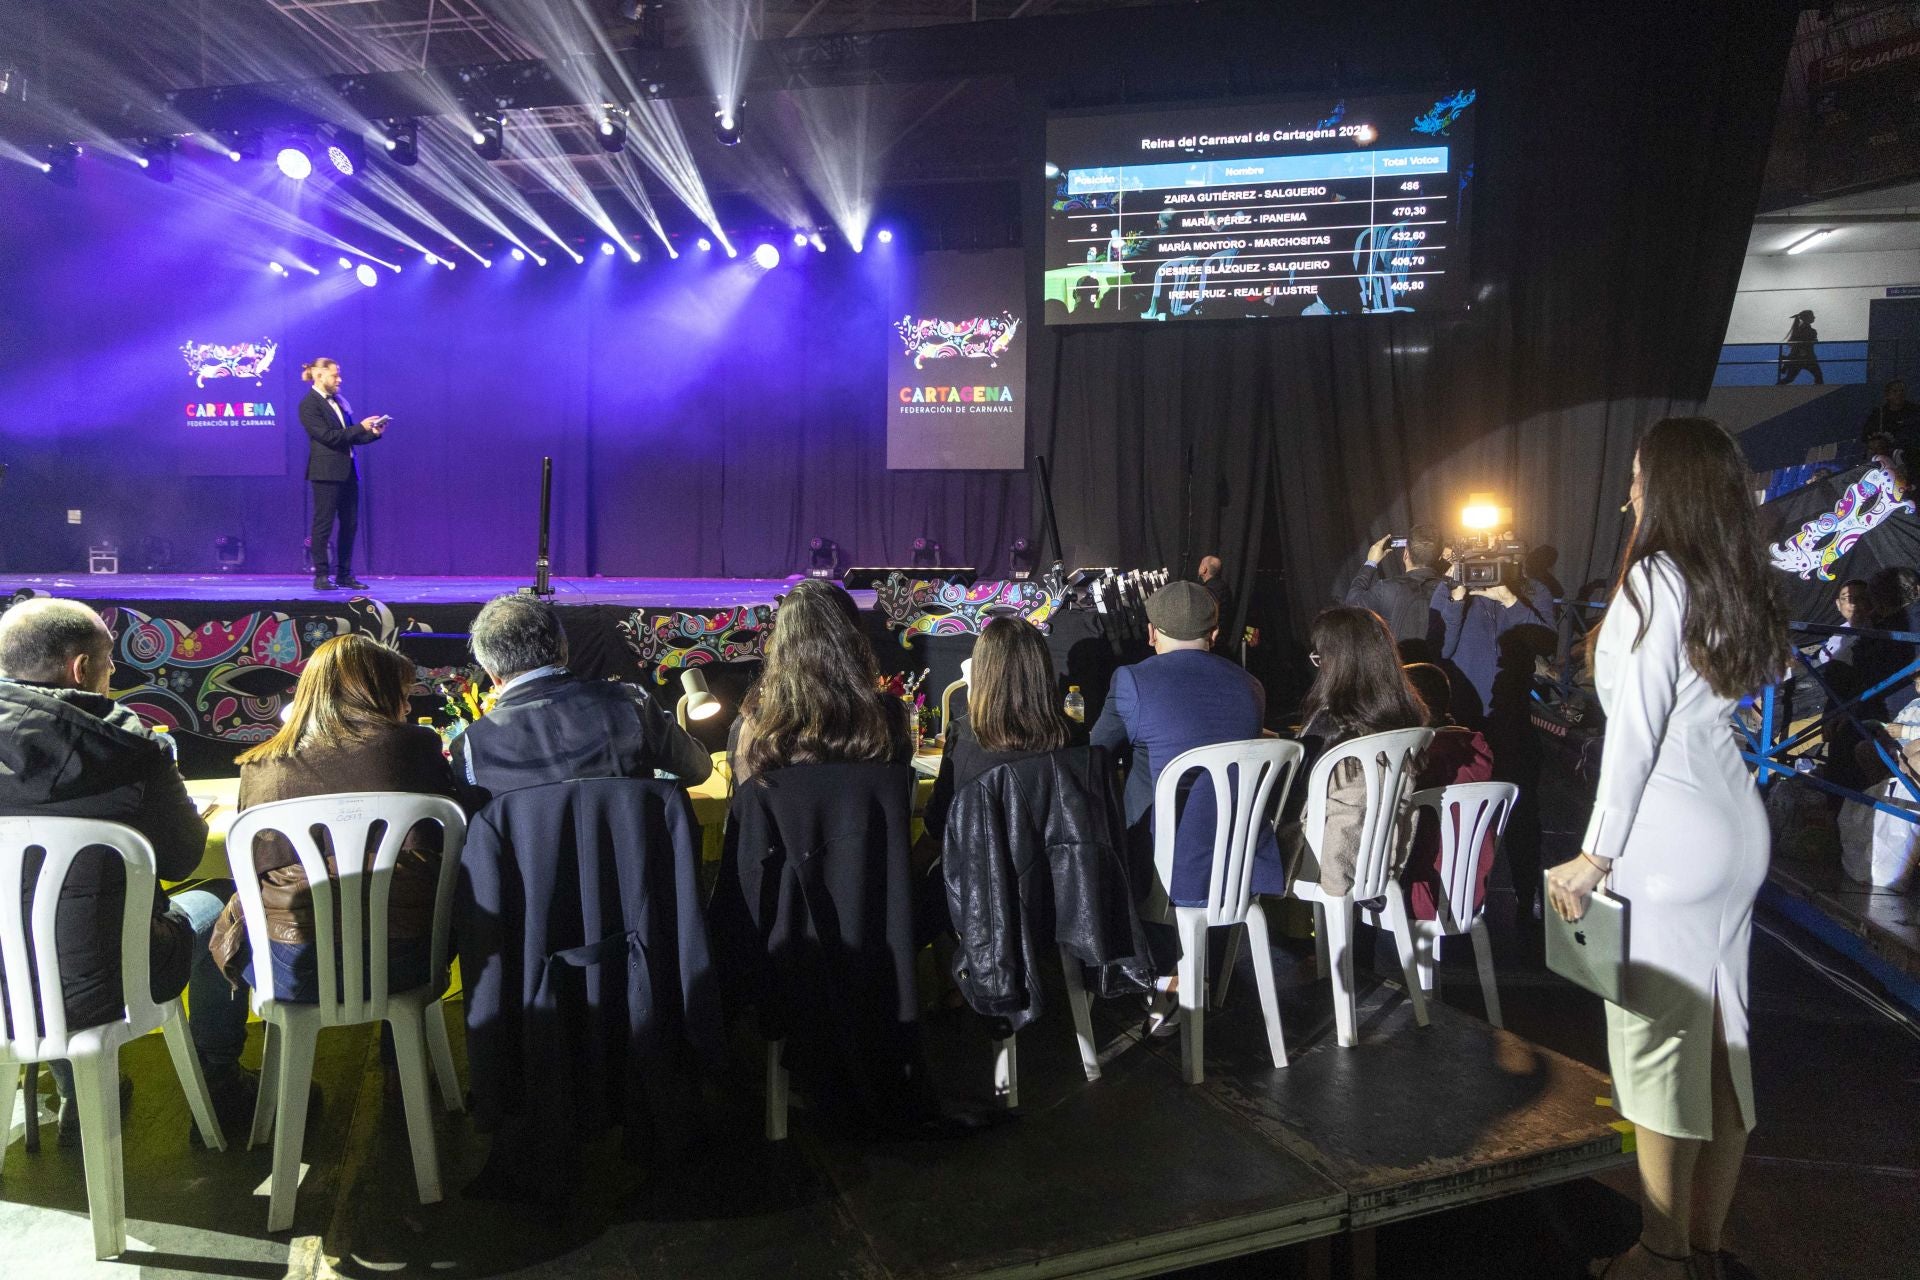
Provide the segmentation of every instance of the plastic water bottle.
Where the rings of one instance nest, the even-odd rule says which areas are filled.
[[[1064,711],[1067,717],[1077,723],[1084,723],[1085,713],[1085,701],[1079,685],[1072,685],[1067,692],[1064,703]]]
[[[157,724],[152,727],[153,733],[174,762],[178,764],[178,743],[171,735],[169,726],[162,724]]]

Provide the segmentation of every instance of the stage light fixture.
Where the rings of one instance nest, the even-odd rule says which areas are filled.
[[[385,150],[389,158],[397,165],[411,167],[418,162],[418,125],[415,119],[389,119],[381,122],[377,126]]]
[[[338,257],[338,265],[344,270],[352,269],[354,265],[351,259],[345,256]]]
[[[511,258],[516,262],[521,262],[525,261],[526,257],[525,251],[517,247],[511,251]]]
[[[941,544],[935,539],[923,536],[915,539],[912,544],[912,556],[911,565],[916,568],[936,566],[943,564]]]
[[[764,270],[771,270],[777,267],[781,261],[781,256],[778,249],[772,243],[762,243],[753,251],[753,261]]]
[[[607,153],[620,153],[627,141],[627,113],[623,108],[609,105],[602,109],[598,124],[597,137],[600,148]]]
[[[297,143],[288,143],[278,150],[275,163],[280,172],[289,179],[302,181],[311,176],[313,169],[313,159],[305,145]]]
[[[500,159],[503,153],[505,116],[497,113],[475,113],[472,118],[470,139],[481,160],[491,161]]]
[[[276,261],[268,262],[268,268],[270,272],[284,278],[288,273],[284,265]]]
[[[796,229],[793,234],[792,239],[793,246],[796,248],[803,248],[807,246],[808,242],[808,233],[803,230]]]
[[[827,251],[827,245],[823,237],[820,232],[816,231],[808,237],[808,243],[817,251],[823,253]]]
[[[244,539],[238,536],[224,535],[216,538],[214,545],[217,566],[221,572],[230,572],[244,565],[246,557]]]
[[[371,265],[362,264],[355,269],[355,277],[364,287],[373,288],[378,282],[378,273]]]
[[[888,244],[892,243],[894,236],[890,229],[882,228],[877,233],[877,239],[880,244]]]
[[[354,173],[356,168],[352,159],[344,148],[336,142],[328,145],[326,149],[326,157],[334,169],[341,176],[350,176]]]
[[[696,243],[699,250],[703,252],[710,252],[713,246],[711,241],[707,238],[703,236],[698,239]]]
[[[58,143],[47,146],[40,165],[41,171],[56,183],[65,186],[75,186],[77,175],[77,161],[83,151],[79,145],[70,143]]]
[[[714,136],[722,146],[736,146],[742,141],[744,124],[744,100],[729,104],[723,100],[714,112]]]
[[[173,159],[176,142],[170,137],[144,137],[137,140],[139,156],[137,162],[150,178],[160,182],[171,182],[173,178]]]
[[[617,252],[616,247],[612,242],[602,242],[599,248],[602,255],[610,257]]]

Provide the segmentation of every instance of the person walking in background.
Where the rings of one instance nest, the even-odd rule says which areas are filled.
[[[1551,908],[1568,921],[1579,920],[1602,883],[1631,905],[1625,1003],[1606,1007],[1615,1106],[1635,1127],[1644,1207],[1637,1244],[1592,1273],[1611,1278],[1723,1275],[1728,1264],[1722,1233],[1755,1117],[1748,1036],[1748,970],[1753,904],[1767,873],[1770,837],[1765,807],[1728,727],[1738,700],[1781,677],[1788,655],[1784,612],[1776,597],[1744,460],[1732,438],[1711,419],[1673,418],[1654,424],[1638,446],[1630,495],[1636,520],[1623,571],[1596,641],[1592,665],[1608,724],[1595,803],[1579,856],[1551,869],[1546,879]]]
[[[1784,385],[1794,382],[1802,371],[1810,372],[1816,385],[1824,384],[1824,379],[1816,351],[1818,333],[1814,326],[1815,314],[1812,310],[1803,310],[1792,317],[1789,332],[1780,354],[1777,385]]]

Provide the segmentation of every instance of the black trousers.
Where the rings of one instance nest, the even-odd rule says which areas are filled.
[[[359,515],[358,477],[341,482],[311,481],[313,501],[313,521],[311,533],[311,550],[315,577],[329,577],[329,564],[333,564],[335,576],[342,578],[349,577]],[[330,562],[328,544],[338,520],[337,555]]]

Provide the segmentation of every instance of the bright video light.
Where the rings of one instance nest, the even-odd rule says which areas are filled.
[[[762,243],[754,251],[752,256],[755,263],[764,270],[772,270],[780,264],[781,258],[778,250],[772,243]]]
[[[1503,517],[1503,511],[1494,495],[1483,493],[1475,493],[1470,496],[1460,515],[1460,522],[1464,529],[1485,532],[1499,527]]]
[[[355,278],[365,287],[374,287],[378,282],[378,273],[372,265],[362,263],[355,271]]]
[[[285,146],[276,154],[276,166],[283,175],[293,180],[304,180],[312,175],[313,169],[312,157],[302,148],[297,146]]]

